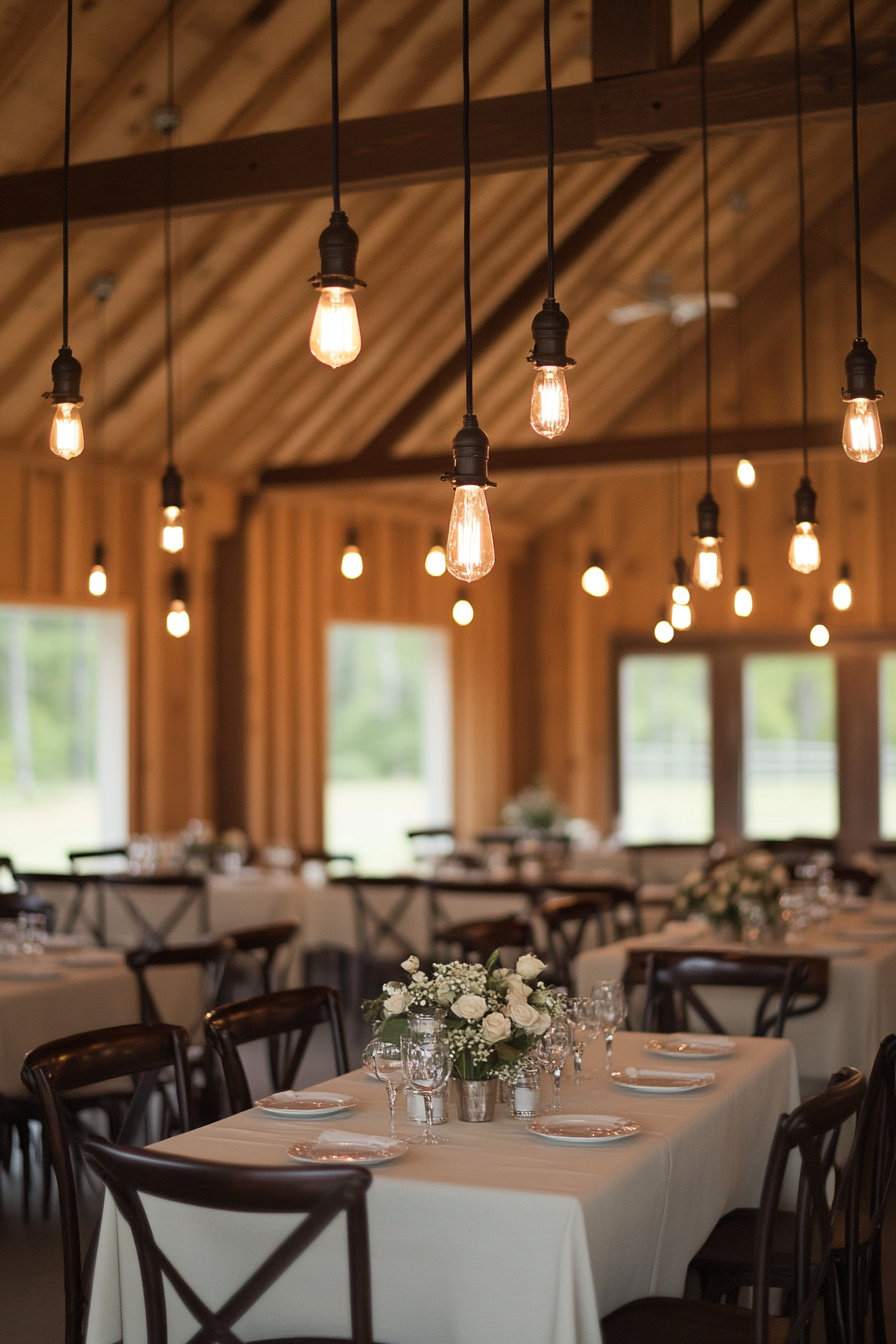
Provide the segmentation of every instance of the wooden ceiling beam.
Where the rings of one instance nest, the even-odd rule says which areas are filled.
[[[699,137],[699,76],[687,57],[672,67],[555,89],[555,139],[558,162],[584,161],[683,147]],[[325,195],[330,191],[330,130],[322,125],[174,149],[171,196],[177,212],[213,211]],[[370,190],[457,178],[462,172],[459,105],[446,105],[342,123],[341,168],[343,192]],[[708,111],[711,134],[745,133],[790,124],[794,117],[793,60],[789,53],[709,64]],[[160,213],[164,194],[164,151],[72,165],[70,187],[71,218],[84,223],[122,222]],[[471,123],[473,164],[475,173],[501,173],[541,166],[544,161],[544,96],[541,91],[475,101]],[[0,177],[0,232],[57,225],[61,216],[61,168]],[[850,106],[849,48],[841,45],[803,53],[803,106],[807,119],[848,113]],[[896,38],[861,43],[859,99],[864,106],[896,103]]]
[[[557,470],[683,458],[699,458],[705,451],[705,435],[702,430],[675,434],[611,438],[529,447],[497,449],[490,454],[489,468],[496,473]],[[450,452],[439,455],[413,456],[370,460],[360,457],[334,462],[271,468],[260,473],[260,487],[295,487],[426,476],[434,478],[450,467]],[[718,429],[713,431],[713,456],[752,456],[765,453],[798,452],[801,446],[801,428],[797,423],[768,426]],[[817,422],[808,425],[808,447],[829,448],[840,443],[841,423]],[[896,436],[896,421],[883,424],[885,440]]]

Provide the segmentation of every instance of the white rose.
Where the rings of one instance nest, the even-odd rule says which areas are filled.
[[[420,971],[416,971],[411,977],[413,982],[416,983],[421,984],[426,982],[427,978],[426,974]]]
[[[485,998],[474,994],[463,994],[451,1005],[453,1014],[469,1021],[477,1020],[485,1014],[487,1006]]]
[[[454,991],[449,985],[443,985],[437,988],[435,995],[438,1003],[442,1006],[447,1006],[451,1004]]]
[[[512,1022],[500,1012],[493,1012],[484,1017],[482,1024],[482,1036],[487,1044],[493,1045],[508,1038],[512,1031]]]
[[[393,994],[386,999],[383,1005],[384,1013],[388,1016],[396,1016],[405,1013],[410,1002],[410,994],[405,990]]]
[[[552,1020],[551,1015],[545,1011],[538,1011],[538,1020],[534,1027],[530,1029],[529,1034],[537,1036],[542,1036],[547,1029],[551,1024]]]
[[[409,973],[416,973],[419,969],[419,960],[416,956],[411,955],[403,962],[401,964],[402,969]]]
[[[509,1010],[510,1016],[513,1022],[527,1032],[532,1032],[541,1017],[539,1011],[527,1003],[520,1002],[511,1004]]]
[[[504,980],[502,984],[502,989],[506,992],[508,1001],[517,1000],[525,1000],[532,992],[532,987],[524,984],[520,975],[516,973],[510,973]]]
[[[527,954],[520,957],[517,962],[515,970],[517,975],[526,980],[535,978],[546,968],[546,964],[541,961],[538,957],[530,954]]]

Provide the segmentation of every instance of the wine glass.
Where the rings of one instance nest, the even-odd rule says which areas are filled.
[[[424,1134],[418,1142],[432,1145],[448,1143],[448,1139],[436,1135],[432,1128],[433,1106],[433,1096],[446,1083],[451,1071],[452,1059],[448,1044],[440,1032],[417,1039],[406,1036],[402,1037],[401,1052],[404,1073],[412,1090],[422,1095],[424,1099],[426,1124]]]
[[[584,1077],[586,1079],[590,1076],[583,1072],[583,1059],[585,1046],[600,1035],[601,1029],[594,1002],[588,998],[570,998],[567,1002],[567,1017],[574,1064],[575,1081],[578,1085]]]
[[[378,1039],[373,1044],[370,1057],[376,1077],[386,1085],[390,1114],[390,1136],[396,1138],[395,1119],[395,1105],[398,1085],[405,1079],[405,1068],[400,1044]]]
[[[606,1060],[605,1065],[606,1073],[610,1072],[612,1044],[615,1032],[625,1024],[627,1010],[624,988],[620,980],[598,982],[592,989],[592,1000],[594,1004],[597,1021],[604,1034],[606,1046]]]
[[[551,1106],[542,1109],[547,1112],[558,1112],[562,1110],[560,1102],[560,1082],[563,1068],[570,1050],[570,1028],[566,1017],[554,1020],[541,1037],[536,1048],[536,1056],[541,1067],[553,1075],[553,1101]]]

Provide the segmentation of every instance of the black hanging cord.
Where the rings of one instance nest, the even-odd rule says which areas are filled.
[[[339,132],[339,82],[338,59],[338,0],[330,0],[330,41],[331,63],[331,154],[333,209],[337,211],[341,210],[340,197]]]
[[[808,391],[806,225],[803,144],[803,108],[801,74],[801,47],[799,13],[799,0],[792,0],[792,10],[794,41],[794,54],[798,183],[800,315],[801,361],[801,428],[803,463],[803,476],[808,478]]]
[[[547,235],[548,299],[553,300],[555,296],[554,221],[554,125],[552,73],[550,0],[544,0],[544,63],[547,135]]]
[[[167,13],[167,106],[166,143],[164,161],[163,211],[166,384],[167,411],[166,416],[167,438],[167,454],[169,467],[174,466],[174,399],[173,354],[172,198],[173,140],[176,118],[174,107],[174,0],[168,0]]]
[[[710,218],[709,209],[708,128],[704,7],[703,0],[698,0],[699,20],[699,49],[702,167],[703,243],[703,273],[705,353],[705,417],[706,439],[706,488],[708,494],[711,490],[712,412],[711,389],[711,325],[709,259]]]
[[[64,129],[64,150],[62,192],[62,236],[63,246],[62,269],[62,348],[68,348],[69,251],[69,175],[70,165],[71,119],[72,64],[73,50],[73,0],[67,0],[67,30]]]
[[[861,259],[860,201],[858,137],[858,66],[855,12],[855,0],[849,0],[850,51],[851,55],[851,120],[853,189],[855,276],[856,304],[856,338],[862,339],[862,282]]]
[[[466,366],[465,371],[466,397],[466,415],[473,415],[473,347],[470,240],[471,234],[471,169],[470,146],[470,81],[469,58],[470,39],[469,22],[469,0],[463,0],[462,58],[463,92],[462,127],[464,183],[463,246],[465,337]]]

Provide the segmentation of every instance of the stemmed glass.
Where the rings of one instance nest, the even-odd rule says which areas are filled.
[[[592,989],[592,997],[598,1023],[604,1034],[606,1046],[606,1072],[610,1074],[612,1043],[615,1032],[624,1025],[627,1013],[624,987],[620,980],[598,982]]]
[[[400,1044],[379,1039],[373,1043],[370,1057],[376,1077],[386,1085],[390,1114],[390,1136],[396,1138],[395,1119],[395,1106],[398,1085],[405,1079],[405,1068]]]
[[[424,1099],[426,1124],[423,1136],[417,1142],[434,1145],[447,1143],[448,1139],[436,1135],[432,1128],[433,1110],[433,1096],[447,1081],[451,1071],[452,1059],[447,1041],[437,1032],[425,1037],[415,1039],[407,1036],[402,1037],[401,1053],[405,1076],[412,1090],[422,1095]]]
[[[553,1075],[553,1101],[551,1106],[542,1108],[546,1112],[560,1112],[562,1108],[560,1102],[560,1084],[562,1071],[570,1050],[570,1028],[567,1020],[563,1018],[554,1021],[541,1037],[536,1048],[536,1056],[541,1067]]]
[[[583,1072],[583,1059],[585,1046],[600,1035],[601,1025],[597,1018],[596,1007],[593,1001],[587,998],[569,998],[567,1002],[567,1017],[574,1064],[575,1083],[591,1077]]]

